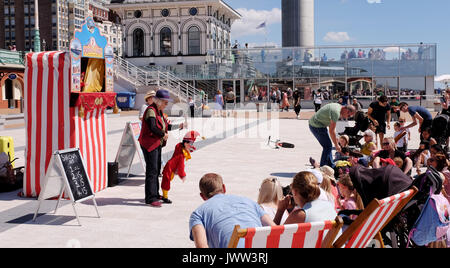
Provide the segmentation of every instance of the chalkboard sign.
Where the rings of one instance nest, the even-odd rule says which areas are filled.
[[[55,215],[64,192],[69,196],[77,219],[80,226],[81,224],[77,212],[75,208],[75,204],[92,198],[92,200],[96,210],[98,218],[100,218],[94,193],[88,177],[82,157],[79,148],[60,151],[56,151],[51,158],[50,163],[43,181],[43,187],[39,196],[39,204],[32,220],[35,221],[42,203],[44,200],[58,196],[58,201],[54,213]]]
[[[81,156],[79,150],[74,151],[70,151],[62,153],[60,152],[59,154],[62,164],[65,173],[74,199],[73,201],[76,201],[92,196],[93,194],[87,174],[83,164]]]

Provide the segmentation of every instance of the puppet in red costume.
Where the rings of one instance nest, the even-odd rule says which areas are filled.
[[[171,204],[173,202],[168,199],[168,193],[170,189],[170,184],[176,174],[177,174],[184,183],[186,175],[185,170],[185,162],[191,159],[190,153],[197,149],[193,145],[196,139],[200,134],[195,131],[189,131],[185,136],[182,142],[176,145],[174,153],[172,157],[166,164],[163,171],[163,177],[161,185],[163,196],[162,201],[167,204]]]

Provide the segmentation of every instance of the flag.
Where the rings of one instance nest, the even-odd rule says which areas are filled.
[[[267,27],[266,26],[266,22],[264,22],[260,24],[256,29],[259,29]]]

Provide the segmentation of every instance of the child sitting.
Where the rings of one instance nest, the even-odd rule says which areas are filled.
[[[431,157],[431,154],[429,148],[430,148],[430,144],[428,141],[424,140],[422,141],[421,141],[419,149],[414,153],[411,159],[413,159],[414,162],[415,160],[415,165],[417,174],[419,175],[422,173],[420,169],[423,164],[424,166],[427,164],[427,160]]]
[[[410,140],[411,142],[411,135],[409,127],[408,129],[403,130],[406,131],[406,137],[405,142],[403,148],[397,148],[400,150],[404,152],[405,154],[408,150],[408,144]],[[399,123],[401,128],[403,128],[405,127],[406,119],[404,118],[400,118],[398,122]]]
[[[395,162],[396,166],[400,168],[401,169],[403,168],[404,162],[402,159],[403,158],[397,157],[395,157],[393,161]]]
[[[364,206],[361,198],[354,187],[354,186],[349,174],[341,175],[337,184],[340,195],[340,202],[341,210],[363,210]],[[353,215],[349,217],[352,220],[356,219],[357,215]]]
[[[396,141],[397,149],[402,152],[405,153],[407,152],[407,143],[408,145],[407,136],[408,136],[406,131],[405,130],[401,130],[401,124],[398,122],[394,124],[394,128],[395,132],[394,134],[394,138],[397,142]]]
[[[364,139],[365,143],[363,145],[361,149],[361,153],[366,156],[371,156],[373,152],[377,150],[376,144],[373,141],[376,135],[375,134],[372,130],[368,129],[370,130],[365,131],[364,134]]]
[[[429,146],[432,146],[438,143],[436,141],[432,136],[431,138],[431,128],[428,127],[428,128],[423,129],[421,133],[421,141],[427,141],[429,144]]]
[[[377,150],[377,146],[376,145],[373,141],[376,135],[375,134],[372,130],[368,130],[364,132],[364,140],[365,142],[361,149],[361,153],[365,156],[358,158],[358,163],[365,166],[366,167],[368,167],[369,163],[372,159],[372,154]]]
[[[340,146],[342,149],[349,146],[349,137],[347,135],[343,135],[339,137],[338,142]],[[335,155],[335,161],[337,161],[341,159],[346,156],[342,152],[336,152]]]
[[[336,156],[336,157],[334,161],[335,163],[339,161],[347,161],[349,159],[350,155],[350,148],[348,147],[342,147],[341,151],[339,154],[337,151]]]

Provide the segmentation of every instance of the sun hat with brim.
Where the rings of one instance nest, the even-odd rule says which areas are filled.
[[[322,166],[321,168],[320,166],[320,171],[321,171],[324,178],[328,178],[330,180],[334,182],[336,182],[335,175],[335,170],[328,166]]]
[[[155,97],[158,99],[167,101],[172,102],[173,100],[171,99],[169,91],[165,90],[161,89],[163,90],[158,90]]]
[[[145,96],[145,101],[149,100],[148,99],[148,98],[153,97],[157,96],[156,95],[156,92],[152,90],[153,91],[149,91]]]

